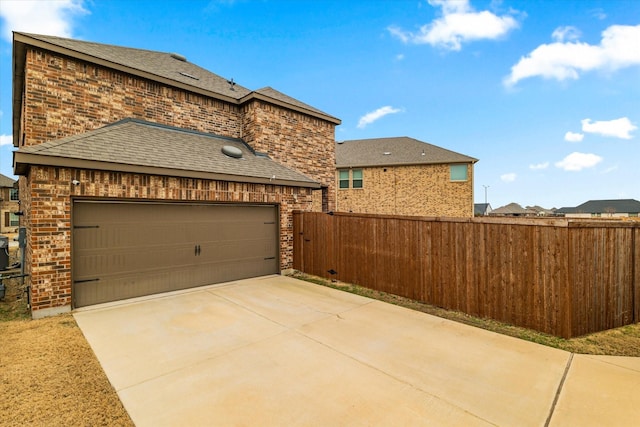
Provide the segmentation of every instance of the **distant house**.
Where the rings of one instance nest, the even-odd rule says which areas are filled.
[[[491,205],[488,203],[478,203],[474,204],[474,216],[485,216],[489,215],[492,211]]]
[[[4,175],[0,174],[0,233],[14,233],[19,225],[19,216],[15,214],[19,209],[19,197],[17,183],[18,182]]]
[[[424,216],[472,217],[474,212],[473,197],[473,167],[477,159],[408,137],[394,137],[345,141],[336,143],[337,189],[336,211],[379,214]]]
[[[502,207],[492,210],[490,214],[492,216],[498,216],[521,217],[526,217],[537,216],[537,212],[534,210],[527,209],[523,207],[516,203],[511,203]]]
[[[582,218],[609,218],[636,217],[640,217],[640,201],[633,199],[615,199],[611,200],[591,200],[575,207],[564,207],[557,210],[556,213],[564,215],[565,217]]]

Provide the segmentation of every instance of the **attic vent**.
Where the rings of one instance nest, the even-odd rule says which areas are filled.
[[[199,80],[199,78],[190,74],[184,72],[180,72],[181,75],[188,77],[192,79]]]
[[[187,62],[187,61],[186,57],[177,53],[171,53],[170,56],[171,57],[182,62]]]
[[[222,147],[222,153],[226,155],[227,156],[234,158],[242,158],[242,151],[236,147],[226,145]]]

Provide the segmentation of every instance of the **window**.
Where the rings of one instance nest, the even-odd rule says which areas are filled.
[[[466,164],[457,164],[453,165],[450,165],[450,181],[467,181],[468,177],[467,173],[468,169]]]
[[[19,217],[13,213],[10,213],[9,216],[9,224],[7,224],[11,227],[15,227],[19,226]]]
[[[339,173],[339,188],[343,189],[344,188],[349,188],[349,170],[340,170]]]
[[[19,200],[19,194],[18,189],[16,189],[12,188],[11,190],[10,188],[10,200],[16,201]]]
[[[352,171],[352,188],[362,188],[363,186],[363,174],[361,169],[357,169]]]
[[[354,188],[355,189],[363,188],[363,173],[362,169],[355,169],[353,170],[339,170],[339,188],[342,189]]]

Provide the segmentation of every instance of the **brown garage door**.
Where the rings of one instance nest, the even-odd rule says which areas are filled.
[[[72,257],[74,307],[79,307],[140,296],[263,275],[279,273],[277,206],[247,205],[208,205],[204,204],[99,202],[75,201],[73,211],[73,228]]]

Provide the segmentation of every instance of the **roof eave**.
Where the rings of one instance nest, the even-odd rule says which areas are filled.
[[[463,164],[474,164],[479,160],[475,159],[471,159],[467,161],[444,161],[424,162],[414,163],[410,162],[400,163],[386,163],[366,164],[362,163],[346,164],[336,164],[336,168],[359,168],[388,167],[405,166],[438,165]]]
[[[316,111],[311,110],[282,101],[254,91],[253,91],[240,99],[240,105],[253,100],[259,100],[273,104],[282,107],[308,115],[310,115],[335,124],[336,125],[341,125],[341,120],[335,117]]]
[[[19,147],[20,122],[22,111],[21,107],[24,89],[24,72],[26,57],[24,43],[17,42],[16,38],[19,34],[15,32],[13,34],[14,39],[13,44],[12,67],[12,123],[13,143],[14,147]]]
[[[20,75],[20,89],[18,93],[22,93],[22,87],[24,80],[25,46],[28,45],[44,49],[78,59],[110,68],[157,82],[234,104],[239,105],[254,99],[258,99],[286,108],[319,118],[337,125],[341,125],[341,120],[323,113],[307,109],[257,93],[253,91],[239,99],[220,94],[160,76],[86,54],[43,41],[18,32],[14,32],[14,63],[16,57],[16,51],[20,48],[22,62],[19,64],[22,71]],[[15,98],[15,84],[16,68],[14,64],[14,111],[21,111],[20,104]],[[16,119],[14,112],[14,144],[17,148],[16,123],[19,123],[19,118]]]
[[[21,44],[22,58],[22,75],[24,75],[24,46],[28,45],[44,49],[78,59],[84,61],[96,64],[154,81],[185,90],[214,98],[231,103],[238,104],[238,99],[183,83],[179,81],[171,79],[120,64],[53,44],[37,39],[28,36],[22,33],[14,32],[14,53],[17,44]]]
[[[81,169],[101,170],[130,173],[191,178],[196,178],[221,181],[276,185],[320,189],[322,184],[314,181],[302,181],[257,177],[202,171],[198,171],[130,164],[109,162],[63,157],[43,155],[31,153],[18,152],[14,152],[13,166],[15,175],[26,175],[31,165],[62,167]]]

